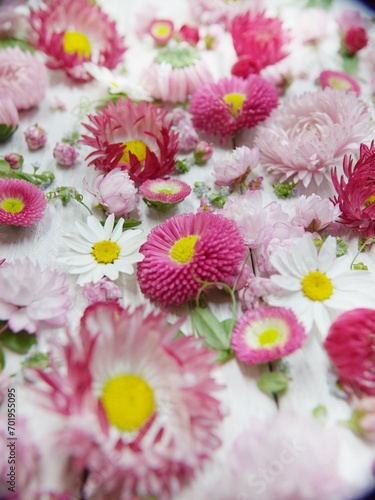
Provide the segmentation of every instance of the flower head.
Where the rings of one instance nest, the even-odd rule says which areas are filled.
[[[189,5],[193,16],[198,23],[208,25],[220,24],[225,27],[228,25],[231,18],[238,13],[249,8],[249,4],[257,2],[249,2],[249,0],[237,0],[233,1],[221,0],[190,0]]]
[[[216,83],[212,83],[201,86],[194,95],[192,99],[190,109],[193,119],[193,123],[196,128],[208,134],[220,135],[224,139],[228,137],[234,137],[236,133],[244,128],[251,128],[267,118],[271,111],[278,103],[278,94],[276,89],[270,84],[257,75],[251,75],[245,80],[237,77],[223,78]]]
[[[4,157],[4,158],[13,170],[19,170],[23,166],[24,160],[23,156],[17,153],[7,153]]]
[[[169,325],[167,315],[154,312],[146,314],[143,306],[131,312],[113,303],[95,303],[87,309],[81,321],[81,332],[78,340],[69,337],[67,345],[61,348],[64,364],[64,369],[52,360],[51,372],[38,371],[39,375],[46,385],[44,394],[51,410],[60,414],[65,419],[63,428],[59,433],[61,453],[76,463],[76,470],[89,470],[85,487],[85,497],[90,492],[99,498],[127,498],[150,495],[160,498],[170,498],[191,479],[220,443],[215,431],[223,416],[220,405],[214,394],[220,387],[212,376],[213,353],[191,337],[174,339],[181,322]]]
[[[313,233],[321,231],[331,224],[332,222],[336,220],[339,214],[339,209],[330,200],[321,198],[320,196],[314,194],[308,197],[302,194],[288,210],[292,225],[301,226],[306,230]]]
[[[333,323],[330,328],[324,345],[339,377],[339,381],[344,388],[350,391],[358,392],[373,396],[375,395],[375,312],[373,309],[358,308],[346,312],[340,315]]]
[[[0,280],[2,284],[0,288],[0,319],[8,322],[8,327],[15,332],[25,330],[29,333],[39,333],[42,329],[65,326],[67,322],[67,314],[72,302],[67,292],[67,286],[64,274],[48,269],[42,269],[39,264],[33,262],[27,258],[1,264],[0,269]]]
[[[145,257],[138,267],[138,279],[142,292],[153,301],[159,302],[162,306],[179,305],[188,300],[195,298],[203,282],[218,282],[231,283],[237,274],[245,256],[246,249],[241,236],[235,224],[222,216],[206,212],[195,214],[191,213],[174,216],[164,223],[152,229],[145,244],[141,247],[140,251]]]
[[[85,283],[83,289],[83,293],[86,299],[91,303],[109,301],[114,301],[118,302],[122,297],[122,293],[120,288],[116,284],[106,277],[105,277],[96,282],[89,282]]]
[[[213,151],[212,145],[210,144],[206,141],[200,140],[196,145],[193,152],[194,160],[197,165],[203,165],[212,157]]]
[[[158,209],[162,211],[172,208],[176,205],[184,200],[191,192],[190,186],[185,182],[175,179],[155,179],[153,180],[149,180],[142,184],[139,189],[139,192],[148,206]]]
[[[173,37],[174,33],[174,26],[172,21],[163,19],[155,19],[150,22],[148,29],[148,32],[155,41],[156,42],[163,45],[167,43]]]
[[[368,271],[350,270],[350,259],[348,255],[336,258],[336,239],[329,235],[318,252],[310,236],[305,235],[286,249],[275,250],[270,258],[272,264],[279,274],[272,275],[271,279],[280,287],[281,291],[268,296],[267,300],[269,304],[285,307],[290,307],[305,326],[307,331],[311,331],[314,323],[325,337],[331,322],[330,310],[335,313],[347,310],[359,305],[367,304],[375,306],[375,300],[373,296],[374,284]]]
[[[320,73],[319,78],[319,82],[322,88],[331,87],[329,88],[342,89],[348,91],[353,90],[358,97],[360,95],[361,91],[360,87],[357,81],[346,73],[339,71],[324,70]]]
[[[259,160],[259,152],[257,148],[251,149],[246,146],[242,146],[234,149],[234,151],[227,153],[219,159],[215,161],[214,166],[213,174],[215,178],[215,184],[231,186],[236,184],[240,184],[246,180],[246,178],[253,168],[257,167]]]
[[[48,78],[46,69],[44,65],[36,56],[29,52],[23,51],[18,47],[8,47],[0,51],[0,95],[12,100],[18,110],[27,110],[39,104],[43,98],[48,84]]]
[[[237,56],[246,58],[252,61],[253,66],[247,74],[242,72],[241,76],[246,77],[251,73],[258,73],[267,66],[272,65],[286,57],[288,53],[285,47],[290,38],[287,31],[283,29],[282,22],[279,18],[266,17],[263,12],[253,13],[249,11],[234,17],[230,26],[230,31]]]
[[[29,226],[38,222],[42,219],[47,205],[47,201],[42,190],[30,182],[19,179],[0,179],[0,224],[18,226]]]
[[[361,26],[353,26],[346,32],[343,41],[343,45],[345,49],[349,54],[354,55],[358,53],[362,49],[367,46],[368,42],[368,36],[366,30]]]
[[[53,0],[47,4],[43,5],[39,10],[31,10],[30,19],[35,45],[48,56],[47,66],[52,69],[63,69],[69,77],[79,81],[86,81],[92,79],[84,66],[84,62],[91,61],[99,65],[112,69],[116,67],[122,59],[125,48],[123,38],[117,32],[115,23],[111,21],[98,5],[88,0]]]
[[[148,179],[163,177],[173,172],[176,160],[175,156],[178,147],[177,134],[172,131],[170,121],[167,117],[167,112],[149,103],[143,102],[137,105],[132,100],[120,98],[116,104],[108,103],[108,106],[96,114],[87,116],[91,123],[83,125],[92,135],[83,135],[80,142],[95,149],[87,158],[91,160],[89,165],[95,165],[96,169],[108,172],[117,167],[128,170],[131,179],[137,182],[143,182]]]
[[[212,81],[212,76],[206,64],[202,59],[198,51],[193,46],[182,44],[172,47],[167,47],[161,50],[145,73],[144,82],[145,87],[154,98],[173,103],[184,102],[199,88],[204,84]]]
[[[55,146],[53,151],[53,155],[59,165],[68,167],[73,166],[75,162],[79,156],[79,152],[77,150],[73,145],[66,143],[62,142],[58,142]]]
[[[57,260],[68,265],[70,273],[80,275],[77,283],[81,285],[89,281],[98,282],[104,275],[113,280],[117,280],[119,273],[134,274],[133,264],[142,260],[143,256],[137,251],[144,240],[141,229],[123,231],[123,221],[121,217],[114,228],[114,217],[112,213],[106,220],[103,227],[95,216],[89,216],[86,223],[76,222],[77,234],[71,233],[64,235],[64,239],[70,248],[69,252],[59,255]]]
[[[19,121],[19,117],[17,109],[12,100],[8,99],[0,99],[0,144],[8,140],[18,127]]]
[[[285,356],[300,348],[306,336],[304,329],[293,312],[289,309],[273,307],[259,307],[255,309],[249,310],[239,318],[232,334],[232,347],[240,360],[250,364],[266,363]]]
[[[25,139],[28,146],[30,150],[36,150],[40,149],[44,147],[47,141],[47,134],[45,130],[37,124],[35,124],[28,127],[24,133]]]
[[[319,186],[325,180],[330,182],[330,168],[341,161],[346,153],[352,152],[367,136],[371,131],[371,118],[364,104],[351,92],[328,88],[286,99],[277,109],[275,109],[265,123],[258,126],[254,143],[259,148],[261,161],[265,166],[269,166],[269,171],[273,174],[281,177],[281,181],[293,180],[296,184],[300,180],[306,188],[313,181]]]
[[[179,40],[188,42],[189,43],[195,47],[198,43],[200,39],[199,31],[198,27],[187,24],[183,24],[178,32],[177,36],[178,36]]]
[[[339,179],[336,167],[332,169],[332,181],[337,194],[333,199],[334,203],[340,208],[341,213],[337,221],[350,228],[355,228],[361,233],[370,238],[374,236],[375,232],[375,222],[374,218],[375,210],[374,184],[373,180],[375,173],[375,145],[373,141],[370,147],[363,144],[360,145],[360,158],[353,166],[353,158],[345,155],[343,165],[344,174]]]

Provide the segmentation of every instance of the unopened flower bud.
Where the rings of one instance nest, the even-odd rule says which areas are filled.
[[[42,128],[35,124],[36,125],[29,126],[24,133],[26,141],[30,150],[37,150],[43,148],[47,140],[47,136],[46,131]]]

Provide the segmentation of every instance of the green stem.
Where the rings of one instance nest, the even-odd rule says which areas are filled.
[[[350,265],[350,270],[353,270],[353,267],[356,260],[360,254],[364,249],[370,242],[373,242],[373,239],[371,238],[366,238],[364,242],[359,248],[357,253],[353,259]]]

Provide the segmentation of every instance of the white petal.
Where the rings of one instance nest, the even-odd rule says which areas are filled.
[[[337,243],[335,238],[331,236],[328,236],[321,248],[318,255],[318,268],[322,273],[326,273],[331,267],[333,263],[337,260],[336,253],[336,247]]]
[[[109,240],[111,239],[113,229],[114,221],[114,215],[113,213],[109,215],[106,220],[103,229],[103,233],[104,239]]]

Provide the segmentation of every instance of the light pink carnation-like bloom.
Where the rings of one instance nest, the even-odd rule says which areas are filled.
[[[71,305],[71,300],[67,292],[67,286],[64,274],[48,269],[42,269],[39,264],[32,262],[29,258],[15,260],[11,262],[6,262],[0,266],[0,278],[2,285],[0,292],[0,319],[8,322],[8,327],[15,332],[25,330],[29,333],[39,333],[42,329],[66,326],[67,320],[67,313]]]
[[[28,146],[30,150],[36,150],[40,149],[44,147],[47,141],[47,134],[45,130],[37,124],[28,127],[24,133],[25,139]]]
[[[314,194],[308,197],[302,195],[287,209],[292,224],[296,226],[302,226],[305,230],[313,233],[318,232],[324,229],[337,219],[340,213],[340,209],[327,199],[323,199],[319,196]]]
[[[195,147],[199,140],[198,134],[196,132],[192,124],[191,119],[187,113],[183,109],[179,108],[174,108],[170,113],[169,117],[171,118],[172,122],[172,127],[177,131],[178,135],[178,151],[182,153],[187,153],[192,151]]]
[[[195,163],[198,165],[203,165],[212,157],[213,153],[213,149],[211,144],[206,141],[201,140],[197,143],[193,153]]]
[[[59,165],[68,167],[73,166],[75,162],[79,156],[79,152],[77,150],[73,145],[66,143],[62,142],[58,142],[54,148],[53,155]]]
[[[266,300],[264,300],[268,294],[275,293],[279,291],[279,287],[268,278],[261,277],[252,275],[247,280],[243,288],[238,291],[238,295],[243,311],[245,311],[248,309],[253,309],[266,304]]]
[[[206,63],[202,60],[198,51],[193,46],[182,44],[172,48],[167,47],[160,51],[146,72],[144,78],[144,86],[154,98],[173,103],[185,102],[192,94],[204,84],[211,82],[213,78]]]
[[[175,156],[178,148],[178,137],[171,127],[171,122],[166,111],[161,109],[150,103],[144,102],[137,104],[129,99],[120,98],[115,104],[109,102],[106,108],[94,115],[88,115],[89,124],[82,124],[92,135],[83,135],[80,142],[95,149],[87,157],[90,161],[89,165],[94,165],[96,169],[109,172],[117,167],[128,170],[131,179],[140,183],[151,178],[159,178],[170,174],[174,171],[176,160]]]
[[[138,266],[138,279],[141,290],[148,298],[159,303],[163,306],[178,305],[195,298],[203,282],[217,282],[232,283],[234,278],[238,273],[245,257],[246,249],[241,236],[234,222],[227,219],[221,215],[214,214],[207,212],[196,213],[187,213],[174,216],[162,224],[152,229],[146,242],[139,250],[146,257]]]
[[[356,26],[361,27],[365,29],[369,28],[371,24],[370,18],[364,17],[358,9],[354,10],[346,9],[343,10],[337,15],[336,20],[342,32],[347,32],[351,28]]]
[[[98,201],[106,210],[106,216],[112,213],[117,217],[125,216],[134,210],[137,206],[139,199],[134,183],[130,178],[128,172],[119,168],[116,168],[106,174],[98,176],[91,187],[86,184],[87,189]]]
[[[46,69],[43,63],[34,55],[27,51],[23,51],[18,47],[8,47],[0,51],[0,95],[13,101],[18,110],[26,110],[38,105],[44,97],[48,82],[48,77]]]
[[[87,81],[92,78],[84,66],[84,62],[91,61],[98,65],[113,69],[119,64],[125,51],[124,40],[117,32],[115,22],[111,21],[98,5],[88,0],[52,0],[47,5],[43,4],[39,10],[31,10],[30,17],[30,24],[34,31],[33,38],[36,46],[48,56],[47,66],[52,69],[63,69],[69,77],[79,81]]]
[[[0,224],[18,226],[29,226],[38,222],[42,219],[47,205],[47,200],[42,190],[30,182],[19,179],[0,179]]]
[[[47,371],[38,370],[39,377],[45,382],[46,388],[40,388],[50,409],[65,418],[65,424],[58,437],[61,454],[70,458],[76,470],[88,471],[83,493],[85,497],[120,499],[148,495],[169,499],[175,497],[181,487],[194,478],[196,472],[221,443],[216,434],[217,427],[223,417],[220,404],[213,394],[221,388],[212,376],[214,353],[203,346],[200,341],[191,337],[174,338],[182,321],[170,326],[166,313],[154,312],[147,314],[142,306],[131,312],[112,302],[93,304],[87,308],[81,320],[80,336],[76,341],[69,335],[67,345],[59,347],[64,362],[63,367],[51,357],[51,369]]]
[[[259,147],[261,162],[268,167],[269,172],[278,177],[283,181],[301,182],[306,187],[313,182],[318,186],[325,180],[330,182],[330,167],[341,162],[345,154],[356,150],[361,142],[371,133],[372,127],[371,118],[364,103],[358,99],[354,93],[335,89],[327,88],[321,90],[292,97],[284,101],[256,131],[255,145]]]
[[[238,13],[257,6],[260,0],[241,0],[237,1],[215,0],[190,0],[189,5],[193,16],[198,23],[207,25],[220,24],[226,26],[231,18]]]
[[[273,307],[259,307],[255,309],[249,310],[239,318],[232,333],[231,346],[235,353],[238,359],[252,365],[269,362],[285,356],[302,347],[302,344],[306,337],[304,327],[299,323],[297,318],[293,312],[289,309]]]
[[[234,137],[237,132],[245,128],[252,128],[259,123],[265,120],[278,103],[278,92],[272,85],[257,75],[250,75],[246,80],[237,77],[223,78],[216,83],[212,83],[201,86],[194,95],[191,102],[190,110],[195,128],[209,134],[220,135],[223,140],[229,137]]]
[[[246,146],[242,146],[237,148],[233,151],[224,155],[214,162],[213,175],[215,179],[215,184],[231,186],[235,184],[239,184],[244,183],[251,170],[257,166],[259,161],[259,153],[258,148],[251,149]]]
[[[17,128],[19,123],[19,117],[17,109],[14,104],[12,100],[6,98],[0,100],[0,143],[7,141]]]
[[[118,302],[122,297],[122,293],[120,288],[112,281],[106,277],[105,277],[96,282],[91,282],[85,283],[83,289],[83,293],[86,299],[91,303],[107,301],[114,301]]]

